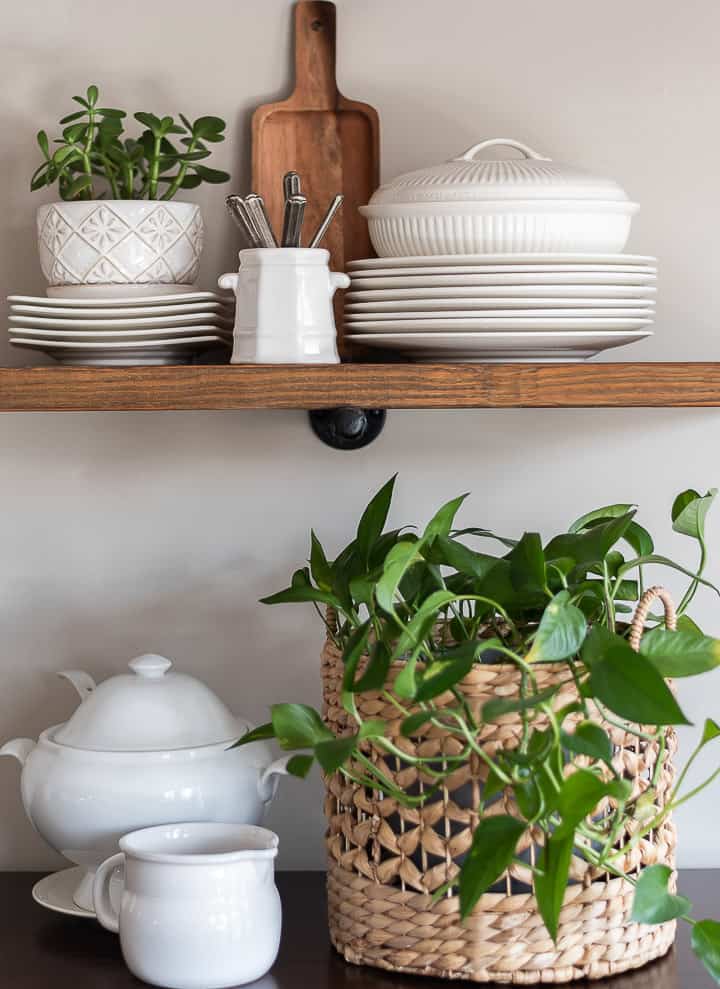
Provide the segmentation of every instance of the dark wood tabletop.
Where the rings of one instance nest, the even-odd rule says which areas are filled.
[[[54,913],[34,903],[30,891],[39,873],[0,873],[0,989],[139,989],[142,985],[124,966],[117,937],[101,928],[93,919],[81,919]],[[279,957],[270,974],[253,984],[252,989],[442,989],[458,984],[440,980],[386,973],[376,969],[346,964],[331,948],[327,935],[324,874],[319,872],[280,872],[277,880],[283,903],[283,936]],[[597,989],[712,989],[714,983],[690,951],[688,926],[680,923],[677,945],[668,956],[634,973],[596,981],[573,983]],[[693,900],[696,918],[717,917],[720,912],[720,870],[686,871],[680,877],[680,889]]]

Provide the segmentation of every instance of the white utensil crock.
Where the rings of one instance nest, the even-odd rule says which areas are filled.
[[[233,290],[237,298],[232,363],[339,363],[332,301],[335,290],[349,287],[350,279],[346,274],[329,271],[329,252],[323,249],[295,248],[262,248],[239,251],[240,267],[237,273],[223,274],[218,281],[219,287]]]
[[[217,823],[189,823],[155,827],[132,832],[119,841],[121,852],[106,860],[98,869],[93,887],[94,908],[99,922],[110,931],[118,932],[124,959],[132,973],[146,982],[171,989],[221,989],[254,981],[269,971],[278,953],[281,930],[281,904],[274,880],[274,863],[279,838],[272,832],[260,827]],[[110,882],[115,868],[124,868],[124,886],[118,911],[110,899]]]

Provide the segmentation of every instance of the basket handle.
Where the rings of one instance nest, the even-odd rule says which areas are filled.
[[[647,589],[640,598],[631,623],[628,639],[629,644],[634,651],[638,652],[646,620],[653,602],[658,599],[662,602],[664,610],[665,625],[668,630],[675,631],[677,627],[677,615],[674,602],[668,591],[662,586],[656,585]]]

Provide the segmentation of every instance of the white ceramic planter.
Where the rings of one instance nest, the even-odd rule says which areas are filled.
[[[47,294],[53,298],[95,294],[110,297],[167,293],[187,291],[196,281],[203,242],[203,223],[200,208],[192,203],[137,200],[100,200],[88,201],[58,202],[41,206],[37,212],[38,247],[41,267],[48,284]]]
[[[188,823],[141,830],[121,838],[121,852],[103,863],[98,872],[93,891],[94,908],[101,925],[119,934],[123,956],[130,970],[144,982],[173,989],[225,989],[257,980],[269,970],[277,956],[281,932],[281,902],[274,880],[274,861],[279,840],[275,834],[263,828],[225,824]],[[124,887],[118,911],[113,904],[108,889],[115,868],[124,869]]]

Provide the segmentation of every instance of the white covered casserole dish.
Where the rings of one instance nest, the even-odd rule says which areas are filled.
[[[615,181],[596,177],[576,167],[557,163],[513,139],[497,138],[481,142],[450,161],[401,175],[380,187],[360,211],[368,219],[370,238],[380,257],[500,253],[621,253],[629,236],[632,217],[639,208]],[[521,152],[522,157],[477,160],[478,153],[495,146],[505,146]]]

